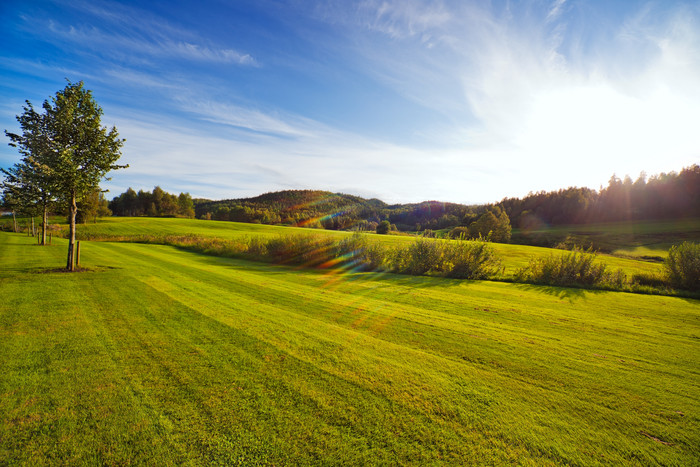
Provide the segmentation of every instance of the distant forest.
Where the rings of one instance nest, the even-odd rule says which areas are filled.
[[[417,231],[450,229],[469,226],[488,211],[497,213],[504,211],[513,227],[523,229],[535,229],[545,226],[550,226],[631,220],[658,220],[700,217],[700,166],[695,164],[678,172],[664,173],[648,177],[643,173],[634,181],[628,176],[622,179],[612,175],[607,186],[599,190],[572,187],[556,191],[531,193],[523,198],[507,198],[498,203],[487,205],[469,205],[432,201],[410,204],[388,205],[379,199],[365,199],[357,196],[313,190],[291,190],[264,194],[256,197],[215,201],[191,198],[189,194],[171,195],[157,187],[151,192],[128,190],[110,202],[109,207],[115,216],[180,216],[227,221],[286,225],[338,230],[375,230],[379,222],[388,221],[397,231]]]
[[[161,217],[175,217],[175,216],[191,218],[195,216],[194,203],[189,193],[181,193],[177,195],[167,193],[157,185],[152,192],[141,190],[137,192],[130,188],[127,191],[116,197],[109,204],[109,208],[114,216],[123,216],[136,217],[140,216]]]

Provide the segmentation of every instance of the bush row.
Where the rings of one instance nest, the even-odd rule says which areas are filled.
[[[618,269],[614,271],[609,270],[604,263],[596,261],[596,254],[590,250],[583,250],[576,248],[567,253],[532,259],[527,266],[518,270],[515,275],[515,281],[560,286],[579,286],[617,290],[645,292],[673,289],[695,292],[700,291],[700,244],[687,242],[671,247],[663,266],[663,273],[659,275],[647,274],[636,274],[628,278],[624,272]]]
[[[383,271],[414,275],[439,275],[452,278],[473,279],[492,279],[502,272],[501,262],[488,242],[482,240],[464,241],[431,240],[418,238],[413,242],[392,247],[388,247],[369,240],[365,234],[356,233],[350,237],[339,239],[323,235],[292,235],[267,238],[253,237],[229,240],[194,235],[180,236],[135,236],[128,240],[133,242],[170,245],[196,252],[212,255],[247,259],[282,264],[321,268],[341,268],[356,271]],[[105,240],[119,241],[126,239],[118,236],[101,238]]]
[[[503,273],[503,267],[491,244],[486,240],[440,240],[421,238],[406,244],[389,247],[369,240],[366,234],[356,233],[352,236],[340,239],[324,235],[289,235],[266,238],[258,236],[229,240],[194,235],[180,236],[158,236],[148,235],[131,237],[111,236],[100,236],[100,240],[166,244],[205,254],[317,268],[342,268],[357,271],[383,271],[413,275],[438,275],[451,278],[472,279],[494,279]],[[598,261],[594,251],[575,248],[568,252],[532,259],[527,266],[516,271],[514,281],[559,286],[570,286],[644,292],[666,291],[671,288],[693,291],[700,291],[700,244],[686,242],[671,248],[664,264],[664,275],[636,274],[630,277],[620,270],[610,271],[603,262]]]

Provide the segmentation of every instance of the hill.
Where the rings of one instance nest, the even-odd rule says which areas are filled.
[[[473,216],[486,208],[453,203],[430,201],[415,203],[390,205],[378,199],[366,199],[358,196],[314,190],[286,190],[264,194],[257,197],[213,201],[209,200],[195,199],[195,213],[197,218],[243,222],[290,225],[335,230],[374,230],[377,224],[383,220],[388,220],[400,231],[419,231],[427,229],[442,229],[459,225],[469,215]]]
[[[376,199],[367,200],[357,196],[314,190],[287,190],[263,194],[255,197],[214,201],[206,200],[195,200],[195,215],[199,218],[269,224],[277,224],[336,230],[346,230],[354,227],[361,230],[370,230],[369,222],[378,222],[382,212],[388,206],[383,202]]]

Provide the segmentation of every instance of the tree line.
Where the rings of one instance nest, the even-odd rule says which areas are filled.
[[[5,132],[10,141],[10,146],[18,149],[22,160],[8,169],[0,169],[4,178],[1,184],[3,205],[11,210],[33,216],[40,215],[42,219],[42,245],[46,244],[48,214],[53,210],[64,210],[68,212],[69,230],[69,240],[66,270],[75,271],[75,234],[79,211],[84,216],[104,206],[104,198],[100,198],[99,184],[109,171],[127,167],[117,164],[124,141],[113,126],[110,130],[101,125],[102,110],[82,82],[76,83],[68,82],[67,86],[50,99],[45,100],[40,111],[35,109],[31,102],[27,101],[22,114],[16,117],[21,133]]]
[[[587,188],[569,188],[551,192],[532,193],[523,198],[506,198],[498,204],[505,210],[514,226],[523,229],[536,229],[543,226],[579,224],[634,220],[664,220],[700,217],[700,166],[694,164],[677,172],[663,173],[649,177],[644,172],[634,181],[628,176],[621,179],[614,175],[609,179],[608,186],[597,191]]]
[[[130,187],[127,191],[112,199],[108,206],[114,216],[127,216],[132,217],[139,216],[162,217],[182,217],[191,218],[195,217],[194,203],[189,193],[181,193],[178,195],[168,193],[157,185],[151,192],[142,190],[137,192]]]

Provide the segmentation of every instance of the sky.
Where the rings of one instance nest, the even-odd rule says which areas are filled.
[[[465,0],[203,0],[197,1],[1,0],[0,11],[0,129],[18,132],[17,117],[27,99],[37,107],[71,82],[83,81],[103,110],[102,125],[116,128],[125,141],[120,162],[131,165],[101,184],[110,199],[129,188],[150,190],[157,185],[166,191],[213,199],[241,198],[284,189],[320,189],[403,203],[433,200],[478,204],[573,186],[595,188],[606,186],[610,177],[678,171],[700,160],[700,1],[568,0],[479,1]],[[16,149],[0,143],[0,167],[8,167],[20,160]]]

